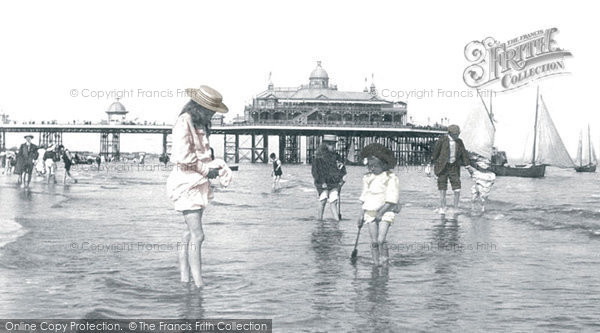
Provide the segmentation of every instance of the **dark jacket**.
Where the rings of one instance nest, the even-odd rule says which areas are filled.
[[[312,165],[311,170],[314,179],[314,183],[318,188],[324,184],[331,186],[338,186],[343,180],[343,178],[346,174],[346,170],[341,158],[337,153],[330,151],[323,147],[319,147],[315,155]]]
[[[443,135],[436,143],[433,150],[432,157],[432,162],[434,165],[434,174],[438,176],[448,162],[450,153],[449,144],[450,139],[447,135]],[[466,150],[464,144],[461,139],[455,140],[456,144],[456,161],[459,165],[466,166],[470,164],[467,151]]]
[[[32,143],[30,144],[29,149],[27,149],[27,145],[28,144],[24,143],[19,147],[18,157],[23,165],[32,164],[33,164],[34,159],[35,161],[38,157],[38,147]]]

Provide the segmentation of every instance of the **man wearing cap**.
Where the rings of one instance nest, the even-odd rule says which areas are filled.
[[[335,220],[339,221],[340,215],[338,207],[339,193],[344,181],[344,177],[346,174],[346,170],[341,158],[335,151],[335,146],[337,139],[337,135],[324,135],[323,139],[323,143],[316,151],[311,170],[315,185],[318,192],[319,198],[318,220],[322,220],[327,201],[329,201],[332,212]]]
[[[432,162],[434,165],[434,174],[438,177],[437,182],[441,200],[440,213],[445,213],[446,207],[446,194],[448,179],[450,181],[454,195],[454,209],[458,209],[461,185],[460,178],[460,166],[466,166],[470,163],[467,152],[461,139],[459,139],[460,129],[458,125],[450,125],[448,128],[448,134],[441,137],[435,144],[432,155]]]
[[[19,183],[23,180],[23,187],[25,188],[29,187],[30,182],[34,164],[38,157],[37,146],[32,143],[33,135],[29,134],[25,136],[26,142],[21,145],[19,149],[18,158],[20,162],[21,167],[19,171]]]

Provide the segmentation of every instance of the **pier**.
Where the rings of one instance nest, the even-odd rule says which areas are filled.
[[[339,138],[336,150],[343,158],[348,158],[349,151],[354,150],[357,156],[361,148],[370,143],[379,142],[395,152],[399,165],[418,165],[429,161],[433,143],[437,137],[446,131],[441,128],[422,128],[409,126],[393,127],[375,126],[369,127],[338,124],[334,126],[325,124],[290,125],[241,124],[237,125],[221,125],[212,127],[212,135],[224,135],[224,159],[229,163],[251,162],[256,163],[267,163],[269,152],[269,138],[278,140],[279,151],[275,152],[284,163],[310,163],[316,149],[320,144],[323,134],[336,134]],[[162,152],[167,155],[169,138],[172,130],[172,125],[146,125],[92,124],[82,125],[60,124],[0,124],[0,151],[6,150],[6,133],[38,133],[38,145],[61,144],[63,133],[99,133],[100,154],[106,157],[112,157],[118,160],[120,155],[120,140],[123,135],[142,134],[153,134],[162,135]]]

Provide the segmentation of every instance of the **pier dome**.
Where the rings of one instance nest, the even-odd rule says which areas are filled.
[[[310,88],[327,88],[328,86],[328,79],[329,81],[328,73],[323,69],[321,65],[321,61],[317,61],[317,66],[311,73],[309,79],[310,80],[309,85]]]
[[[116,101],[111,104],[106,111],[106,112],[108,116],[108,123],[111,124],[120,123],[126,120],[126,115],[128,112],[125,107],[119,100],[121,98],[117,98]]]
[[[128,112],[123,104],[119,102],[119,98],[117,98],[117,100],[111,104],[106,112],[109,113],[126,113]]]

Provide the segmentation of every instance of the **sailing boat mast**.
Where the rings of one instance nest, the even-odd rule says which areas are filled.
[[[582,131],[580,131],[578,149],[577,153],[578,153],[577,159],[579,160],[579,166],[581,167],[583,164],[583,154],[582,137]]]
[[[477,90],[477,94],[478,94],[480,98],[492,125],[493,128],[496,129],[495,127],[493,115],[492,110],[492,96],[490,93],[490,106],[489,111],[486,104],[484,100],[483,101],[483,97],[480,92],[478,88]]]
[[[537,136],[537,128],[538,118],[539,98],[539,85],[537,88],[536,108],[534,127],[534,136],[533,149],[532,160],[532,164],[535,165],[536,152]]]
[[[592,163],[592,151],[591,146],[592,148],[590,133],[590,127],[588,122],[588,159],[589,161],[588,165],[591,165]]]

